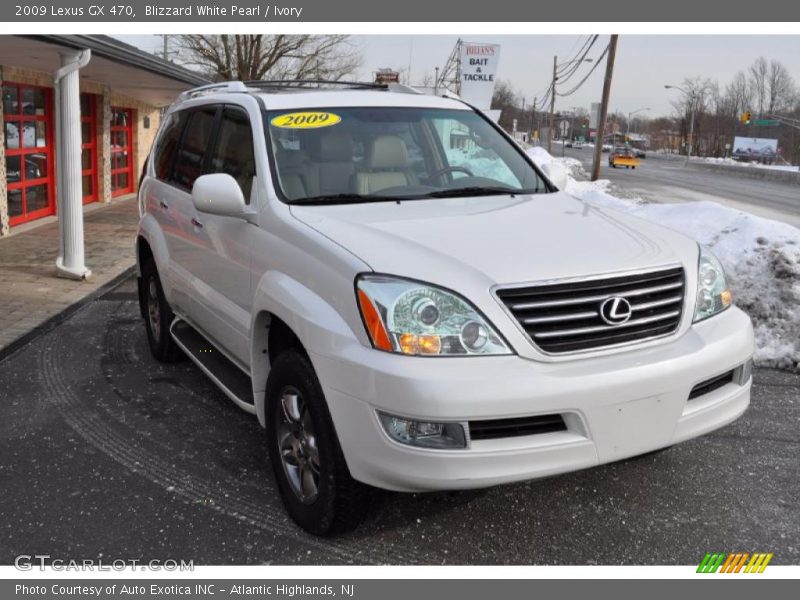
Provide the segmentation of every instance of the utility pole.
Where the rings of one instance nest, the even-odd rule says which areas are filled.
[[[548,125],[548,148],[547,146],[548,153],[552,153],[552,145],[554,126],[554,107],[556,95],[557,65],[557,56],[554,56],[553,67],[553,74],[551,95],[550,111]]]
[[[591,181],[595,181],[599,178],[600,164],[602,156],[602,147],[604,139],[605,122],[607,117],[610,93],[618,36],[617,34],[612,34],[609,42],[606,71],[604,82],[600,113],[595,140],[594,157],[592,170]]]
[[[532,106],[531,123],[531,141],[534,137],[534,130],[536,133],[538,142],[538,129],[536,123],[536,111],[537,97],[534,97]]]

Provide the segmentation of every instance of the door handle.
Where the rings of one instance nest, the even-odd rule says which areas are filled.
[[[159,202],[160,207],[164,210],[168,210],[169,206],[165,201],[161,200]]]
[[[194,216],[191,220],[192,225],[198,228],[203,228],[203,224],[195,217]]]

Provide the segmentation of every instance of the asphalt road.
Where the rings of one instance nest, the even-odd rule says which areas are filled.
[[[727,169],[723,171],[712,165],[691,163],[686,168],[683,161],[650,153],[637,169],[613,168],[608,167],[608,153],[603,153],[600,177],[611,181],[617,188],[616,194],[625,197],[640,197],[646,200],[660,202],[688,202],[702,200],[709,200],[765,217],[783,221],[800,228],[800,185],[789,182],[755,179],[733,173]],[[591,169],[593,148],[577,149],[566,148],[563,154],[580,160],[588,173]],[[561,147],[557,143],[553,149],[554,156],[561,156]]]
[[[757,369],[751,407],[744,417],[722,430],[653,455],[552,478],[473,492],[413,495],[378,493],[363,525],[354,533],[332,540],[315,539],[298,530],[284,515],[267,462],[264,437],[255,419],[239,410],[189,362],[163,366],[150,357],[131,281],[74,313],[69,319],[0,362],[0,564],[9,564],[20,554],[47,554],[58,559],[184,559],[200,564],[697,564],[706,551],[774,551],[773,564],[800,563],[800,375]]]

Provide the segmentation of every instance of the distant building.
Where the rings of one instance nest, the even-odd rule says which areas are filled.
[[[400,83],[400,73],[396,71],[389,68],[381,68],[374,72],[375,82],[381,84]]]
[[[57,213],[56,191],[62,158],[56,151],[56,97],[53,76],[62,66],[62,57],[86,50],[91,51],[91,59],[79,71],[80,130],[81,144],[80,168],[83,203],[109,202],[111,198],[136,191],[140,172],[159,124],[160,108],[169,104],[182,90],[209,82],[198,74],[107,36],[79,35],[47,35],[0,36],[0,78],[3,98],[0,113],[3,123],[3,142],[0,146],[0,235],[6,235],[12,227]]]

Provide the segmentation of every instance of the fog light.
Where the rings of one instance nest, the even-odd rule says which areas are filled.
[[[753,364],[753,359],[751,358],[743,364],[736,369],[735,378],[736,383],[741,386],[745,385],[752,376]]]
[[[427,448],[444,449],[453,449],[466,448],[466,438],[464,428],[460,423],[451,423],[419,421],[382,413],[378,413],[382,424],[388,435],[397,442],[408,445]]]

